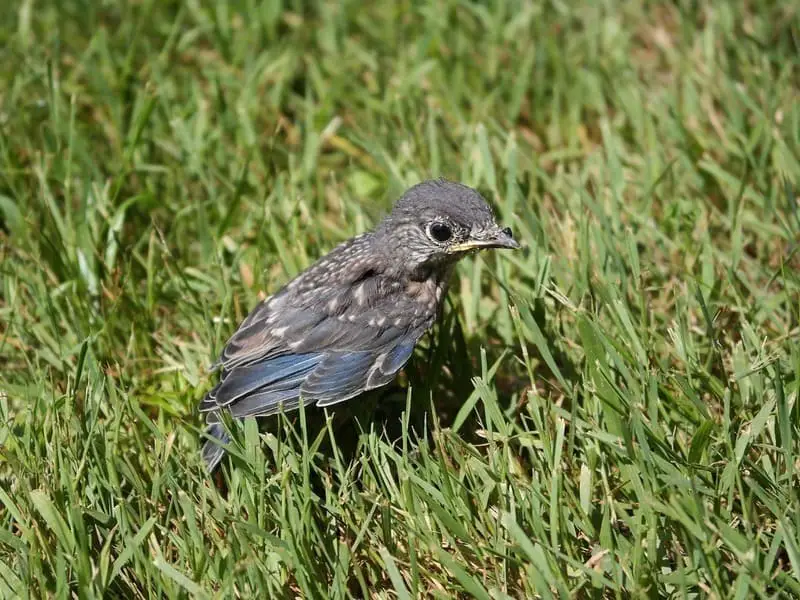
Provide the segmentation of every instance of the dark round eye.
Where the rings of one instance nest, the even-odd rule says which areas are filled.
[[[513,233],[510,227],[507,227],[502,230],[502,231],[507,237],[512,238],[513,238]]]
[[[452,236],[452,230],[447,224],[436,222],[429,226],[428,232],[430,237],[437,242],[447,242]]]

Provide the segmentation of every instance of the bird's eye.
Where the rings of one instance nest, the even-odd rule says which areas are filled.
[[[429,225],[428,232],[429,236],[434,240],[438,242],[447,242],[452,236],[452,230],[447,224],[436,222]]]

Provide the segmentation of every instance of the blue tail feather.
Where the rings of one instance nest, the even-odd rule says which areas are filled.
[[[205,431],[206,435],[211,439],[206,440],[201,451],[201,455],[206,464],[207,472],[212,472],[216,467],[224,455],[225,451],[224,445],[227,445],[231,441],[222,424],[218,422],[213,422],[208,425]]]

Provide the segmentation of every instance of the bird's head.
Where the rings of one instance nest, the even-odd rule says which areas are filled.
[[[492,210],[486,201],[476,190],[458,183],[442,180],[430,180],[413,186],[398,200],[390,214],[383,220],[376,233],[383,238],[382,243],[391,256],[402,261],[405,270],[412,272],[435,270],[446,267],[471,252],[493,248],[516,249],[521,246],[513,239],[511,229],[497,224]]]

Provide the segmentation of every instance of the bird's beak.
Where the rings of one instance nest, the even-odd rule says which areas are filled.
[[[449,248],[449,252],[456,253],[493,248],[500,249],[518,249],[522,246],[514,239],[510,228],[503,228],[495,226],[485,230],[473,232],[470,238],[461,243],[455,244]]]

